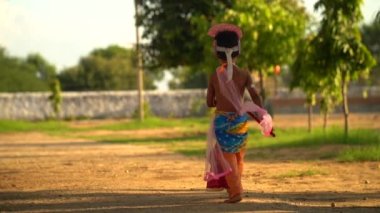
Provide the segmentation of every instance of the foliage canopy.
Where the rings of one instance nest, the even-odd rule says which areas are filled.
[[[136,59],[134,50],[120,47],[115,45],[112,45],[106,48],[99,48],[94,50],[87,56],[80,59],[78,65],[63,70],[58,77],[61,82],[63,90],[75,91],[92,90],[134,90],[137,88],[136,83]],[[153,81],[153,77],[147,73],[146,73],[144,81],[145,88],[150,89],[154,88]]]
[[[30,54],[25,58],[20,58],[11,56],[7,54],[5,48],[0,47],[0,92],[12,92],[35,91],[48,91],[50,81],[55,78],[55,67],[46,60],[40,55],[35,53]]]

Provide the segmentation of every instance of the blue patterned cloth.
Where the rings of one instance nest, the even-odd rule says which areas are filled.
[[[221,112],[217,111],[214,122],[215,132],[216,138],[223,152],[234,153],[240,152],[240,150],[245,148],[247,142],[248,134],[247,132],[248,128],[248,116],[245,114],[241,116],[234,112]]]

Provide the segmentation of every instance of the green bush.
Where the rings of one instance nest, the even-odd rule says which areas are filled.
[[[191,105],[190,111],[190,115],[194,117],[202,117],[207,115],[208,113],[208,112],[205,101],[204,99],[196,99],[195,101],[194,99]]]
[[[148,102],[144,102],[143,107],[144,114],[144,118],[148,118],[155,117],[152,111],[149,103]],[[139,119],[139,108],[138,105],[132,115],[132,118],[137,119]]]

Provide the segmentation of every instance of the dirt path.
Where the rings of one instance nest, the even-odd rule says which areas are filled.
[[[202,177],[204,164],[203,159],[186,157],[172,153],[160,147],[98,143],[84,140],[56,138],[37,133],[10,134],[0,136],[0,212],[12,211],[27,212],[85,212],[89,211],[106,212],[255,212],[380,212],[380,162],[360,163],[338,163],[331,161],[248,161],[243,179],[246,192],[243,202],[238,204],[224,204],[220,203],[225,197],[225,192],[205,192]],[[309,171],[317,172],[313,175],[294,175]]]

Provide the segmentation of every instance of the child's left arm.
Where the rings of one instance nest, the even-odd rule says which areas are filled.
[[[260,107],[263,108],[262,100],[261,99],[257,91],[254,86],[252,79],[249,73],[250,72],[248,72],[246,84],[245,86],[249,93],[253,102]]]

